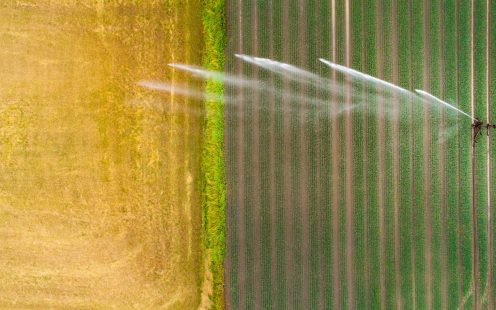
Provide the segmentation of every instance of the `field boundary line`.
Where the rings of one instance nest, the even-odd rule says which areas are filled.
[[[401,255],[400,251],[401,247],[400,238],[400,195],[399,191],[400,177],[400,172],[399,119],[399,99],[396,95],[393,99],[394,108],[393,117],[393,135],[392,139],[393,143],[393,184],[394,230],[394,262],[395,284],[395,293],[396,309],[402,309],[401,284],[401,278],[400,259]],[[394,84],[399,85],[398,32],[398,5],[397,0],[393,0],[391,9],[392,27],[392,79]]]
[[[423,162],[424,186],[425,190],[424,197],[425,212],[424,216],[425,220],[425,274],[426,296],[427,309],[432,309],[432,212],[432,183],[431,179],[432,175],[431,170],[432,163],[431,130],[431,110],[428,105],[424,105],[423,140]],[[430,28],[430,15],[429,0],[423,0],[424,9],[423,24],[424,53],[423,70],[423,88],[430,93],[431,89],[430,63],[432,58],[429,38]]]
[[[472,280],[474,284],[474,309],[479,310],[479,264],[478,249],[477,245],[478,241],[477,209],[477,192],[476,167],[477,155],[474,147],[472,147],[472,172],[471,170],[472,178],[472,234],[473,268]],[[470,0],[470,94],[471,116],[473,119],[475,116],[475,51],[474,53],[475,45],[475,0]]]
[[[353,149],[354,141],[353,136],[352,110],[348,110],[345,115],[345,120],[346,124],[345,131],[345,180],[346,187],[345,191],[346,203],[346,254],[347,260],[346,264],[347,282],[347,292],[348,306],[351,310],[355,308],[355,285],[354,247],[354,187],[353,180],[354,176],[353,169]],[[351,67],[352,52],[351,5],[350,0],[345,0],[345,66]],[[346,89],[345,105],[351,105],[351,86],[348,77],[345,81]]]
[[[246,264],[246,230],[245,215],[245,187],[244,183],[245,173],[243,164],[245,160],[244,155],[244,133],[244,108],[243,104],[239,104],[237,114],[237,137],[236,141],[237,151],[237,163],[238,173],[235,175],[239,175],[237,187],[237,198],[238,226],[235,228],[238,229],[238,238],[237,243],[239,256],[237,273],[238,279],[239,305],[240,309],[244,309],[246,300],[246,275],[247,271]],[[242,0],[237,0],[238,29],[238,53],[244,53],[243,36],[243,25]],[[240,59],[237,59],[237,67],[236,72],[241,75],[243,74],[243,65]],[[244,91],[241,86],[238,91],[238,103],[244,101]]]
[[[340,263],[340,248],[339,229],[340,225],[339,216],[339,186],[340,182],[339,167],[339,157],[340,153],[339,146],[337,122],[332,122],[331,127],[331,133],[332,139],[331,143],[332,153],[332,205],[332,219],[333,231],[332,235],[333,249],[333,286],[335,306],[336,310],[342,308],[341,294]],[[331,45],[332,61],[335,62],[337,58],[336,19],[336,0],[331,0]],[[332,113],[336,112],[336,105],[332,97],[331,101],[332,103]],[[336,81],[336,74],[334,70],[332,73],[332,80]]]
[[[457,248],[458,264],[457,268],[458,272],[458,300],[459,308],[463,310],[463,289],[462,266],[461,239],[461,194],[461,150],[460,123],[458,118],[457,121],[457,160],[457,208],[458,212],[457,225]],[[460,75],[460,27],[460,0],[456,0],[456,64],[456,79],[457,89],[456,100],[459,105],[461,96],[460,91],[461,82]]]
[[[298,111],[300,123],[299,126],[299,154],[300,160],[299,164],[300,174],[300,200],[302,231],[301,229],[302,237],[301,255],[302,265],[302,299],[303,305],[310,305],[310,256],[312,255],[310,252],[310,207],[309,194],[310,190],[309,173],[310,168],[308,140],[310,139],[308,131],[309,116],[307,112],[309,106],[305,104],[300,104],[300,111]],[[299,7],[298,12],[298,40],[300,43],[298,55],[300,59],[302,68],[306,66],[308,61],[308,57],[307,44],[304,39],[308,36],[306,9],[307,0],[298,0]],[[300,85],[298,91],[303,97],[308,89],[306,85]]]
[[[487,143],[487,187],[488,203],[487,207],[488,221],[488,284],[487,292],[488,296],[488,309],[493,310],[494,308],[494,241],[493,198],[492,191],[493,183],[492,154],[491,141],[488,135],[486,139]],[[486,118],[488,123],[491,123],[491,99],[492,91],[491,93],[492,77],[492,60],[491,56],[492,50],[491,44],[492,44],[491,30],[492,22],[492,9],[491,0],[486,0],[487,23],[486,28]]]
[[[260,119],[259,110],[260,101],[259,94],[254,90],[253,95],[254,106],[253,111],[253,123],[256,125],[253,128],[252,150],[253,164],[253,206],[254,210],[253,214],[254,220],[254,235],[255,239],[254,254],[254,288],[255,292],[254,305],[255,309],[261,309],[262,305],[262,298],[261,281],[262,277],[261,254],[261,214],[261,184],[260,171],[261,167],[260,156]],[[258,57],[259,44],[258,35],[259,21],[257,4],[252,6],[252,31],[253,41],[252,54]],[[254,66],[252,74],[252,78],[258,79],[259,70],[257,66]]]
[[[385,142],[385,135],[386,131],[384,117],[384,99],[379,98],[378,107],[377,135],[378,147],[378,197],[379,237],[380,279],[380,290],[381,308],[386,310],[386,291],[385,240],[385,219],[384,215],[385,211]],[[376,6],[377,13],[376,20],[377,45],[376,49],[378,52],[376,57],[377,67],[377,74],[378,78],[383,78],[384,74],[384,54],[383,50],[384,46],[384,24],[383,5],[382,0],[378,0]],[[379,87],[377,92],[381,93],[382,89]]]
[[[413,106],[413,97],[410,101],[410,135],[409,139],[410,145],[410,198],[411,224],[411,246],[412,260],[411,264],[412,276],[412,304],[414,310],[417,306],[416,296],[417,298],[416,289],[416,260],[415,241],[416,237],[415,222],[415,204],[414,200],[415,190],[415,185],[414,181],[415,179],[414,172],[415,164],[414,160],[415,146],[414,133]],[[410,90],[414,90],[413,63],[413,0],[409,0],[409,78]]]
[[[363,148],[363,179],[364,201],[364,224],[365,254],[364,260],[365,270],[365,290],[366,310],[370,309],[370,274],[369,257],[370,253],[369,230],[369,204],[368,171],[369,167],[368,154],[368,118],[367,113],[364,113],[363,120],[364,135]],[[361,8],[362,22],[361,26],[362,36],[362,54],[361,56],[362,70],[364,73],[367,60],[365,21],[365,0],[360,0]],[[367,93],[364,87],[363,92],[365,99]]]
[[[447,236],[447,223],[448,219],[447,210],[447,191],[446,160],[446,143],[443,141],[440,145],[440,160],[441,182],[441,198],[440,200],[441,208],[441,273],[442,277],[441,282],[441,298],[442,302],[441,305],[444,310],[448,308],[448,264],[447,243],[448,245]],[[440,27],[440,40],[439,38],[440,46],[440,98],[445,100],[446,88],[445,73],[446,75],[445,54],[445,22],[443,10],[443,1],[439,1],[439,5],[440,19],[439,23]],[[444,131],[446,126],[446,111],[442,110],[441,114],[440,127],[441,131]]]

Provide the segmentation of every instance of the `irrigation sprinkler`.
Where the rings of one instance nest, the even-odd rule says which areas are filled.
[[[401,87],[380,79],[350,68],[340,65],[334,63],[324,59],[319,60],[332,69],[340,72],[349,76],[360,80],[365,83],[371,84],[373,86],[384,88],[391,92],[396,93],[399,95],[406,95],[414,96],[413,93]],[[473,134],[472,137],[472,147],[475,147],[479,137],[483,135],[483,130],[485,127],[488,137],[490,133],[490,129],[496,129],[496,124],[493,124],[481,121],[479,118],[475,118],[458,108],[448,103],[425,91],[416,89],[415,93],[430,102],[443,105],[455,111],[464,116],[470,118],[473,122],[471,126]]]
[[[488,137],[490,133],[490,129],[496,129],[496,124],[485,123],[476,118],[473,123],[472,125],[473,131],[473,148],[477,142],[478,137],[482,136],[482,132],[485,127],[486,129],[487,135]]]
[[[401,97],[424,104],[429,103],[438,106],[448,108],[462,116],[469,118],[472,122],[471,126],[472,130],[472,147],[475,147],[478,140],[483,134],[484,128],[489,137],[491,129],[496,129],[496,124],[487,123],[477,118],[473,117],[459,108],[423,90],[417,89],[413,92],[397,85],[348,67],[334,63],[328,60],[321,58],[319,60],[331,69],[339,72],[366,85],[370,89],[381,89],[393,95],[397,98]],[[334,94],[342,95],[346,90],[339,82],[325,78],[313,73],[288,64],[269,59],[237,54],[235,56],[241,60],[289,79],[301,83],[310,83],[314,86]],[[255,89],[262,92],[274,91],[285,100],[295,95],[293,94],[279,94],[280,90],[270,88],[261,81],[249,79],[245,77],[226,74],[221,72],[209,71],[200,67],[180,64],[170,64],[170,66],[180,70],[188,72],[193,75],[205,79],[212,79],[220,81],[227,84],[245,88]],[[209,98],[215,97],[217,95],[180,87],[171,84],[159,83],[152,81],[141,81],[137,84],[148,88],[183,94],[187,96]],[[325,104],[322,100],[306,97],[302,99],[306,102]],[[363,102],[366,98],[358,96],[356,92],[352,96],[352,101],[356,101]]]
[[[471,161],[472,169],[472,229],[473,251],[473,273],[472,275],[475,289],[475,308],[478,309],[477,303],[478,289],[477,280],[479,276],[479,249],[477,245],[478,240],[477,215],[477,202],[476,198],[477,194],[476,169],[476,151],[475,147],[479,137],[483,135],[484,127],[486,131],[488,137],[491,129],[496,129],[496,124],[492,124],[481,120],[440,99],[429,93],[422,90],[415,90],[415,93],[430,102],[445,106],[455,111],[460,115],[470,118],[472,121],[471,127],[472,131],[472,157]],[[406,93],[410,93],[409,91],[393,84],[365,74],[347,67],[341,66],[325,60],[320,60],[333,69],[348,75],[354,78],[359,78],[362,82],[371,84],[377,87],[385,88],[396,94]]]
[[[483,135],[483,129],[485,129],[488,137],[490,133],[490,129],[496,129],[496,124],[493,124],[481,121],[478,117],[474,118],[465,112],[459,109],[428,93],[420,90],[416,90],[417,93],[423,96],[433,100],[436,102],[441,103],[455,110],[463,115],[470,117],[473,121],[472,126],[471,124],[472,130],[472,146],[474,149],[479,137]]]
[[[490,129],[496,129],[496,124],[488,123],[473,117],[459,108],[425,91],[417,89],[413,92],[397,85],[348,67],[334,63],[321,57],[320,61],[330,68],[360,82],[371,90],[376,89],[380,89],[392,94],[397,98],[401,97],[424,104],[428,103],[442,107],[446,107],[462,116],[469,118],[472,122],[471,126],[472,130],[472,146],[475,148],[477,141],[483,134],[484,128],[489,137]],[[310,83],[314,86],[334,94],[342,95],[346,90],[339,82],[325,78],[313,73],[288,64],[269,59],[237,54],[235,56],[241,60],[289,79],[301,83]],[[180,64],[170,64],[170,66],[180,70],[188,72],[193,75],[205,79],[212,79],[220,81],[227,84],[245,88],[255,89],[262,92],[274,91],[279,95],[280,90],[270,88],[261,81],[249,79],[241,76],[234,76],[220,72],[210,71],[204,69],[200,67]],[[211,98],[217,95],[185,88],[169,84],[149,81],[139,81],[139,85],[149,88],[184,94],[185,96]],[[317,98],[301,98],[306,102],[326,104]],[[367,99],[359,96],[356,92],[352,96],[352,101],[357,101],[362,102]],[[295,94],[283,94],[282,99],[286,100]]]
[[[370,113],[379,113],[378,117],[383,118],[386,114],[386,104],[395,103],[393,119],[394,124],[399,126],[400,116],[398,105],[403,104],[409,105],[409,116],[411,131],[415,130],[413,119],[420,116],[422,112],[416,115],[412,106],[418,105],[422,107],[429,106],[440,109],[446,108],[444,116],[456,117],[456,125],[448,128],[454,128],[468,138],[468,131],[470,127],[472,142],[471,156],[472,174],[472,234],[474,267],[473,272],[473,280],[478,279],[479,249],[477,245],[478,240],[477,217],[477,185],[476,146],[485,129],[487,137],[491,134],[491,129],[496,130],[496,124],[489,123],[489,111],[485,121],[467,113],[455,105],[449,103],[423,90],[409,90],[394,84],[348,67],[337,64],[322,58],[318,59],[331,69],[345,75],[345,79],[333,79],[284,63],[275,60],[245,55],[235,54],[238,59],[267,71],[281,79],[300,85],[309,85],[324,95],[318,97],[285,89],[278,88],[277,84],[265,83],[262,79],[211,71],[195,66],[180,64],[169,64],[175,69],[187,72],[195,77],[207,80],[214,80],[236,88],[248,90],[252,93],[266,95],[281,101],[299,104],[299,114],[302,106],[325,107],[335,103],[339,110],[333,111],[334,115],[360,107],[357,112]],[[138,85],[154,90],[169,92],[202,99],[223,99],[223,104],[227,105],[250,104],[252,99],[215,95],[202,90],[196,90],[167,83],[152,81],[140,81]],[[274,112],[293,113],[292,106],[288,111],[287,106],[283,105]],[[428,118],[429,114],[424,114],[424,124],[433,120]],[[468,145],[459,141],[457,146],[467,148]],[[460,197],[461,190],[458,186],[458,202],[462,201]],[[373,106],[374,102],[379,104],[377,111]],[[459,183],[462,176],[459,168],[458,173]],[[439,124],[443,131],[447,129],[443,125]],[[488,171],[490,171],[490,162],[488,157]],[[477,296],[477,283],[474,290]],[[371,109],[365,103],[371,103]],[[331,117],[326,111],[325,117]],[[256,108],[264,108],[263,104]],[[411,164],[412,172],[414,166]],[[308,120],[308,116],[303,119]],[[414,159],[411,157],[412,164]]]

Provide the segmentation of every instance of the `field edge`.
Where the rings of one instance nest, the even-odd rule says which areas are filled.
[[[223,102],[215,100],[207,100],[205,104],[206,116],[204,125],[202,159],[201,163],[203,196],[202,200],[203,216],[203,230],[204,254],[211,272],[212,286],[210,309],[224,309],[224,272],[223,263],[225,254],[226,218],[226,193],[224,159],[224,107]],[[203,66],[209,70],[224,71],[224,53],[226,41],[225,14],[225,0],[206,0],[203,4],[203,19],[204,41]],[[217,81],[208,80],[205,85],[206,93],[224,95],[224,84]]]

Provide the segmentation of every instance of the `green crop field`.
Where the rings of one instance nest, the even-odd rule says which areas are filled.
[[[285,78],[236,58],[235,53],[269,58],[298,66],[345,85],[345,78],[318,61],[320,57],[348,66],[394,83],[410,90],[423,89],[484,120],[493,120],[495,83],[493,77],[495,52],[490,48],[495,39],[495,8],[488,7],[486,1],[416,1],[378,0],[368,1],[271,0],[267,1],[227,1],[227,30],[226,71],[265,81],[274,91],[226,86],[226,94],[237,99],[225,109],[225,148],[227,179],[227,247],[225,267],[226,305],[233,309],[371,308],[444,309],[492,307],[495,295],[493,206],[494,177],[487,163],[494,164],[494,137],[482,137],[472,153],[471,120],[434,105],[412,103],[409,99],[377,95],[359,83],[353,83],[354,93],[363,93],[363,102],[354,102],[315,85]],[[333,112],[342,104],[363,104],[338,116]],[[292,92],[293,99],[282,98],[277,92]]]

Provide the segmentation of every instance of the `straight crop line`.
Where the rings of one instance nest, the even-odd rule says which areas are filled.
[[[291,307],[290,299],[294,298],[292,297],[294,285],[294,262],[291,244],[294,242],[291,231],[294,205],[292,201],[292,192],[291,187],[292,173],[290,164],[291,162],[291,152],[289,151],[284,152],[283,164],[283,197],[284,205],[286,209],[284,223],[284,237],[285,273],[286,291],[287,293],[285,309]],[[283,120],[283,145],[289,146],[292,145],[291,140],[291,121],[289,113],[284,113]],[[287,29],[283,29],[283,61],[288,63],[289,55],[289,34]],[[289,0],[283,0],[283,25],[289,25]],[[288,111],[292,108],[289,102],[285,100],[283,103],[283,109]],[[284,79],[284,83],[283,87],[286,92],[289,88],[289,84],[287,79]]]
[[[244,178],[245,174],[244,167],[244,142],[244,117],[243,104],[239,104],[237,113],[238,117],[237,124],[237,151],[238,175],[239,175],[237,187],[237,207],[238,221],[236,229],[238,229],[238,238],[237,243],[239,256],[238,271],[237,269],[238,279],[239,303],[240,310],[245,308],[246,294],[246,281],[247,267],[246,256],[245,207],[245,186]],[[242,53],[244,48],[243,43],[243,27],[242,0],[237,0],[238,30],[238,52]],[[241,60],[237,60],[237,72],[241,75],[243,72],[243,65]],[[240,102],[243,102],[244,94],[243,88],[239,87],[238,94]]]
[[[494,251],[493,247],[494,243],[494,223],[492,211],[493,203],[492,186],[493,188],[492,179],[492,164],[491,157],[492,159],[491,140],[489,136],[486,138],[487,144],[487,210],[488,232],[488,265],[487,272],[489,273],[488,278],[488,286],[487,290],[488,298],[488,310],[494,310]],[[491,103],[492,69],[491,55],[492,51],[491,14],[492,14],[491,0],[486,0],[486,15],[487,13],[486,22],[486,119],[489,124],[491,121]]]
[[[488,221],[488,287],[487,294],[488,292],[488,310],[494,310],[494,295],[493,291],[494,279],[494,251],[493,247],[494,243],[494,223],[492,211],[493,202],[492,187],[493,187],[492,180],[492,160],[491,139],[487,135],[487,187],[488,203],[487,207]],[[486,3],[487,18],[486,33],[486,119],[489,124],[491,121],[491,103],[492,67],[491,54],[492,50],[491,46],[492,42],[491,37],[492,18],[491,20],[492,9],[491,4],[492,0],[487,0]]]
[[[355,286],[354,279],[355,275],[354,270],[354,215],[353,164],[353,147],[354,143],[353,134],[353,129],[352,110],[348,110],[345,116],[346,121],[345,143],[346,153],[345,166],[346,188],[345,192],[346,200],[346,245],[347,243],[346,254],[347,260],[346,264],[347,270],[348,306],[351,310],[355,308]],[[351,67],[352,49],[351,26],[351,15],[350,0],[345,0],[345,63],[347,67]],[[347,88],[345,102],[346,105],[352,105],[349,80],[346,85]]]
[[[262,303],[262,284],[262,270],[261,248],[261,201],[260,154],[260,146],[259,105],[259,97],[257,92],[253,92],[254,107],[253,112],[253,122],[256,126],[253,126],[253,146],[251,155],[253,158],[253,206],[254,210],[253,214],[254,218],[254,279],[254,305],[255,309],[261,309]],[[259,42],[258,37],[258,6],[255,0],[253,1],[252,10],[252,27],[253,45],[252,50],[254,55],[258,55]],[[258,68],[256,65],[253,69],[253,77],[258,78]]]
[[[399,128],[399,104],[397,96],[394,101],[393,136],[393,176],[394,180],[393,185],[394,198],[393,196],[394,216],[394,260],[395,282],[396,291],[395,289],[396,309],[402,309],[401,286],[401,278],[400,259],[401,255],[400,250],[401,246],[400,241],[400,195],[399,191],[400,177],[400,169]],[[392,78],[394,84],[399,85],[399,67],[398,44],[398,4],[397,0],[393,0],[391,9],[392,25]]]
[[[474,285],[474,309],[479,310],[479,263],[477,242],[478,242],[477,218],[476,173],[476,155],[475,148],[472,148],[472,233],[473,231],[472,239],[473,261],[473,272],[472,276]],[[471,112],[471,116],[475,118],[475,44],[474,39],[475,35],[474,33],[475,29],[474,25],[475,21],[474,17],[475,5],[474,0],[470,0],[470,5],[470,92]]]
[[[410,105],[410,151],[410,200],[411,222],[411,246],[412,260],[411,264],[412,276],[412,303],[413,309],[416,309],[416,268],[415,235],[415,212],[414,193],[415,195],[414,170],[415,167],[414,162],[415,146],[414,139],[413,106],[413,100],[411,100]],[[410,78],[409,82],[411,91],[414,88],[413,71],[413,0],[409,0],[409,74]]]
[[[447,236],[447,223],[448,219],[447,210],[447,194],[446,159],[446,145],[444,142],[440,144],[440,160],[441,182],[441,198],[440,202],[441,206],[441,261],[442,277],[441,281],[442,309],[446,310],[448,305],[448,270],[447,243],[448,245]],[[440,98],[445,101],[445,60],[444,56],[445,52],[445,29],[444,22],[445,24],[443,9],[443,1],[439,1],[440,23],[440,93]],[[440,126],[441,130],[445,130],[446,114],[444,109],[441,114],[441,119]]]
[[[324,205],[323,192],[329,189],[324,188],[322,178],[323,173],[322,168],[322,163],[325,161],[322,143],[321,139],[317,138],[316,143],[317,156],[316,161],[316,170],[317,186],[316,197],[318,214],[317,215],[318,239],[318,255],[319,285],[318,302],[319,310],[325,309],[325,297],[324,295],[325,279],[324,246],[324,214],[323,210],[325,210]],[[316,128],[316,132],[320,135],[322,127],[320,116],[320,114],[324,112],[323,107],[317,107]],[[321,21],[321,2],[317,1],[315,9],[317,24]],[[320,39],[317,43],[317,53],[322,55],[323,49],[323,45]],[[322,35],[321,27],[317,27],[317,38],[321,38],[323,34]],[[317,99],[321,99],[321,90],[317,90]]]
[[[225,286],[224,295],[224,306],[227,308],[233,308],[233,282],[231,278],[233,274],[233,257],[235,252],[234,245],[235,240],[232,231],[232,227],[238,226],[233,224],[234,221],[232,208],[234,204],[233,194],[236,190],[234,186],[233,178],[234,172],[232,168],[233,162],[230,155],[225,157],[226,161],[226,243],[226,254],[224,262],[224,282]],[[233,144],[232,129],[235,121],[229,121],[235,107],[228,107],[224,113],[225,128],[230,128],[225,131],[225,146],[230,148],[226,151],[232,154],[231,148]],[[233,11],[234,3],[231,1],[226,1],[226,35],[228,38],[236,36],[233,32],[235,25],[232,24]],[[232,87],[230,87],[225,89],[228,96],[232,91]],[[228,70],[231,71],[232,62],[229,66]]]
[[[363,129],[364,134],[363,139],[363,175],[364,205],[364,228],[365,250],[364,264],[365,266],[365,290],[366,310],[370,309],[370,278],[369,257],[370,249],[368,229],[369,225],[369,200],[368,177],[368,171],[369,167],[368,158],[368,125],[367,121],[368,117],[366,113],[363,114]],[[366,48],[365,23],[365,0],[361,0],[361,7],[362,23],[361,27],[362,35],[362,72],[365,72],[365,66],[367,58]],[[364,88],[363,92],[365,97],[366,92]]]
[[[290,100],[289,125],[291,129],[289,131],[291,138],[291,142],[285,145],[290,146],[288,168],[291,169],[291,176],[290,183],[292,207],[291,208],[290,218],[291,232],[290,236],[292,241],[291,246],[292,263],[291,270],[292,274],[290,284],[291,284],[289,301],[293,307],[301,307],[301,297],[302,269],[301,252],[297,253],[301,246],[301,242],[302,238],[301,233],[301,207],[299,199],[301,194],[298,186],[299,180],[300,165],[294,165],[299,158],[299,142],[295,136],[298,136],[298,120],[299,112]],[[288,48],[289,56],[288,62],[296,62],[298,58],[298,46],[293,39],[298,38],[299,28],[294,29],[287,28],[289,38],[291,40]],[[298,4],[298,0],[290,0],[290,9],[294,4]],[[294,83],[290,83],[290,89],[298,88]],[[295,10],[291,10],[289,16],[294,17]],[[289,22],[284,25],[294,25],[294,23]]]
[[[342,309],[341,294],[340,265],[340,244],[339,235],[340,231],[339,210],[339,186],[340,182],[339,165],[339,157],[340,159],[338,129],[337,122],[332,122],[331,127],[332,143],[331,141],[332,153],[332,206],[333,252],[333,283],[334,293],[335,309]],[[337,54],[336,37],[337,32],[336,29],[336,0],[331,0],[331,30],[332,36],[331,41],[332,59],[335,63]],[[335,113],[337,107],[336,106],[334,98],[332,98],[332,113]],[[334,70],[332,74],[332,79],[336,81],[336,74]]]
[[[276,145],[276,138],[275,113],[271,113],[270,120],[269,131],[270,139],[269,157],[270,159],[269,171],[270,177],[270,203],[271,225],[271,279],[272,297],[277,300],[276,280],[277,256],[276,246],[277,246],[276,232],[277,214],[276,207],[277,202],[276,195],[276,173],[275,169],[276,161],[276,155],[275,151]],[[273,31],[269,31],[269,55],[272,59],[274,56],[274,38]],[[274,29],[273,6],[273,0],[269,0],[269,25],[270,29]],[[275,92],[271,90],[270,95],[269,103],[272,111],[275,111]],[[271,87],[274,87],[274,74],[270,72],[270,83]],[[277,308],[277,303],[275,305]]]
[[[430,109],[427,104],[424,108],[424,132],[423,136],[424,156],[423,160],[424,162],[424,185],[425,191],[424,200],[424,204],[426,208],[425,216],[426,236],[425,248],[426,272],[425,276],[426,286],[426,295],[427,309],[432,309],[432,204],[431,163],[432,157],[430,128],[431,130]],[[424,35],[424,55],[423,84],[425,89],[429,92],[431,87],[430,70],[430,66],[431,54],[429,37],[430,33],[430,15],[429,0],[423,0],[424,10],[424,17],[423,21]]]
[[[379,246],[380,268],[380,286],[381,306],[382,310],[386,308],[386,287],[385,236],[385,219],[384,217],[385,199],[385,124],[383,116],[384,114],[384,100],[379,98],[378,109],[379,116],[378,119],[378,128],[377,132],[378,146],[378,191],[379,225]],[[382,0],[378,0],[376,8],[377,12],[377,23],[376,27],[377,39],[377,65],[378,77],[382,79],[384,74],[384,57],[383,53],[384,45],[384,37],[383,33],[384,29],[383,5]]]
[[[309,162],[309,147],[308,142],[310,138],[306,127],[309,122],[307,121],[309,116],[307,113],[306,105],[301,104],[299,113],[300,117],[299,132],[299,153],[300,161],[299,165],[300,171],[300,200],[299,204],[301,208],[302,238],[301,254],[302,262],[302,297],[303,305],[310,305],[310,285],[309,281],[310,271],[310,209],[309,193],[310,189],[309,174],[310,167]],[[308,59],[306,42],[307,32],[306,0],[299,0],[298,28],[298,41],[300,42],[299,51],[299,57],[302,65],[306,65]],[[307,90],[306,86],[301,85],[299,91],[303,97]]]
[[[461,152],[460,129],[460,123],[458,118],[457,120],[457,190],[457,254],[458,288],[458,303],[459,309],[463,309],[463,289],[462,266],[461,239]],[[460,0],[456,0],[456,71],[456,102],[460,105],[461,90],[460,67]]]
[[[310,185],[309,178],[309,172],[310,168],[309,159],[309,146],[308,142],[310,137],[306,128],[307,124],[307,118],[309,117],[306,106],[302,104],[299,112],[301,119],[299,126],[299,133],[300,139],[299,144],[301,176],[300,177],[300,201],[301,211],[302,233],[302,239],[301,256],[303,261],[302,276],[302,297],[303,305],[309,305],[310,303],[310,252],[310,210],[311,204],[309,200]],[[299,0],[298,28],[299,53],[301,64],[306,64],[308,60],[306,38],[308,34],[306,8],[306,0]],[[299,91],[303,97],[307,90],[306,86],[301,85]]]

